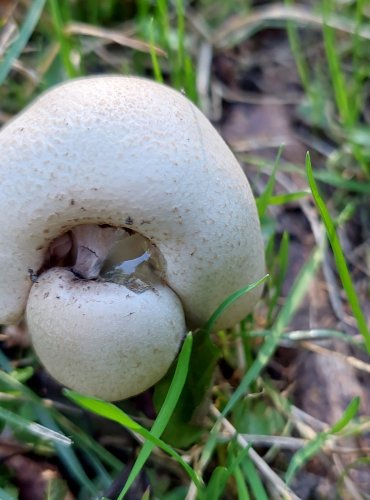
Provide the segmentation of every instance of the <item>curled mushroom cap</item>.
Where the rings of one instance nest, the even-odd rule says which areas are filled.
[[[35,347],[47,369],[61,382],[85,393],[113,400],[137,394],[161,378],[174,358],[186,329],[201,326],[231,293],[260,278],[264,272],[263,245],[255,204],[247,179],[229,148],[203,114],[181,94],[165,86],[143,79],[128,77],[105,76],[70,81],[46,93],[0,131],[0,271],[0,324],[10,324],[19,320],[27,309],[27,321]],[[132,289],[127,283],[100,279],[99,274],[118,236],[125,229],[125,236],[140,234],[148,241],[149,252],[156,253],[161,264],[158,281],[139,290]],[[223,314],[216,327],[231,327],[250,312],[259,297],[260,290],[254,290],[241,298]],[[33,285],[30,279],[30,269],[40,275]],[[58,258],[66,268],[52,267]]]

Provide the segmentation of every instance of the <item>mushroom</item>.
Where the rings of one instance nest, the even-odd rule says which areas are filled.
[[[45,93],[0,131],[0,271],[0,324],[14,324],[25,315],[35,349],[46,368],[59,382],[81,392],[109,400],[123,399],[139,393],[152,385],[165,374],[176,355],[187,328],[199,328],[231,293],[260,278],[264,272],[263,245],[255,203],[248,181],[233,154],[208,120],[186,97],[166,86],[136,77],[104,76],[72,80]],[[262,291],[255,289],[235,302],[221,317],[215,328],[230,328],[252,310]],[[146,268],[143,276],[122,270],[119,258],[133,264],[134,271]],[[134,246],[142,249],[132,257]]]

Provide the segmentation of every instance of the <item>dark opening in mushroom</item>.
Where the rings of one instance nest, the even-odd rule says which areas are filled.
[[[138,279],[144,282],[154,284],[165,278],[165,262],[157,247],[150,242],[147,238],[131,230],[104,225],[87,224],[77,226],[54,240],[49,247],[43,265],[38,274],[54,267],[65,267],[71,269],[75,276],[82,279],[100,279],[121,284],[127,284],[127,280]]]

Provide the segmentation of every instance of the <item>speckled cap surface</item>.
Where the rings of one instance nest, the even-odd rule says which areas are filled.
[[[87,223],[127,227],[142,234],[158,247],[166,263],[166,282],[179,298],[183,306],[188,327],[201,326],[221,303],[233,292],[264,276],[263,244],[254,200],[247,180],[234,156],[214,128],[198,109],[180,93],[151,81],[132,77],[104,76],[71,81],[49,91],[0,131],[0,272],[0,323],[13,323],[23,315],[31,285],[27,269],[39,270],[50,242],[74,226]],[[261,293],[261,288],[241,298],[223,316],[217,327],[232,326],[250,311]]]

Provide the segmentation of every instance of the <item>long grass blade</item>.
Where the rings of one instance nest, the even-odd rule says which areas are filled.
[[[263,283],[269,276],[268,274],[259,280],[235,292],[228,297],[216,310],[208,321],[204,327],[204,330],[209,333],[211,332],[215,324],[224,311],[229,307],[237,300],[244,295]]]
[[[318,246],[300,272],[274,324],[269,335],[259,351],[258,356],[225,406],[222,412],[222,417],[226,416],[240,399],[246,392],[250,384],[256,379],[268,362],[277,347],[282,336],[285,328],[288,324],[293,314],[300,304],[307,291],[309,284],[312,279],[313,275],[322,259],[323,253],[323,248]]]
[[[285,477],[287,484],[291,483],[294,476],[298,471],[306,462],[320,451],[329,437],[333,434],[340,432],[355,416],[359,409],[360,399],[356,396],[347,407],[341,418],[327,431],[320,433],[305,446],[296,452],[291,460]]]
[[[0,371],[0,390],[11,390],[23,396],[27,400],[31,402],[34,407],[39,422],[44,426],[59,434],[63,434],[56,422],[52,414],[55,410],[45,408],[36,394],[23,384],[19,382],[11,376],[5,373]],[[83,487],[92,494],[98,493],[95,486],[87,476],[73,449],[69,447],[54,441],[53,444],[61,460],[71,475]]]
[[[49,0],[50,9],[51,15],[54,25],[55,32],[58,39],[60,45],[60,49],[61,57],[63,64],[65,70],[69,78],[77,77],[78,72],[72,62],[71,55],[71,45],[64,31],[64,22],[62,18],[61,8],[60,3],[56,0]]]
[[[42,13],[46,0],[35,0],[30,3],[30,8],[26,17],[22,25],[17,38],[6,53],[4,58],[0,65],[0,85],[3,84],[11,68],[14,61],[19,57],[27,43]]]
[[[254,495],[254,497],[260,500],[268,500],[268,496],[266,492],[261,479],[251,459],[247,456],[243,462],[242,467],[243,472],[250,486],[250,488]]]
[[[341,245],[329,212],[318,190],[314,177],[309,153],[306,154],[306,167],[308,180],[314,200],[324,224],[331,247],[332,248],[337,269],[350,306],[357,323],[358,328],[364,339],[367,350],[370,354],[370,332],[367,325],[366,319],[362,311],[358,296],[350,275],[344,254],[342,250]]]
[[[261,348],[257,357],[243,378],[237,389],[226,404],[222,412],[218,418],[211,431],[209,438],[204,447],[201,458],[202,463],[208,463],[215,448],[217,441],[218,432],[222,421],[238,402],[246,393],[251,383],[256,379],[268,362],[273,353],[277,347],[284,332],[284,329],[288,324],[293,314],[300,304],[307,291],[310,282],[318,266],[321,262],[323,257],[324,251],[324,247],[317,247],[302,269],[295,281],[276,320],[274,325]]]
[[[145,440],[149,440],[154,445],[159,447],[177,461],[187,473],[196,486],[200,489],[202,488],[202,483],[198,475],[180,455],[170,446],[160,439],[153,435],[146,429],[113,404],[97,399],[85,396],[74,391],[69,390],[65,390],[65,395],[81,407],[103,417],[116,422],[126,428],[142,436]]]
[[[31,421],[27,419],[22,417],[11,411],[4,408],[0,407],[0,419],[6,422],[11,425],[15,426],[43,440],[48,441],[52,441],[59,444],[66,446],[71,446],[72,442],[71,439],[59,432],[54,431],[46,427]]]
[[[259,197],[256,201],[259,217],[261,219],[262,219],[270,202],[274,188],[276,179],[276,174],[277,170],[284,147],[285,146],[281,145],[276,156],[272,172],[269,178],[265,189],[263,193]]]
[[[176,369],[166,397],[150,432],[154,436],[158,438],[160,437],[168,423],[180,397],[188,372],[190,358],[192,346],[192,334],[189,332],[185,340],[178,358]],[[135,480],[145,463],[155,445],[151,441],[146,441],[136,460],[125,485],[117,500],[122,500]]]

